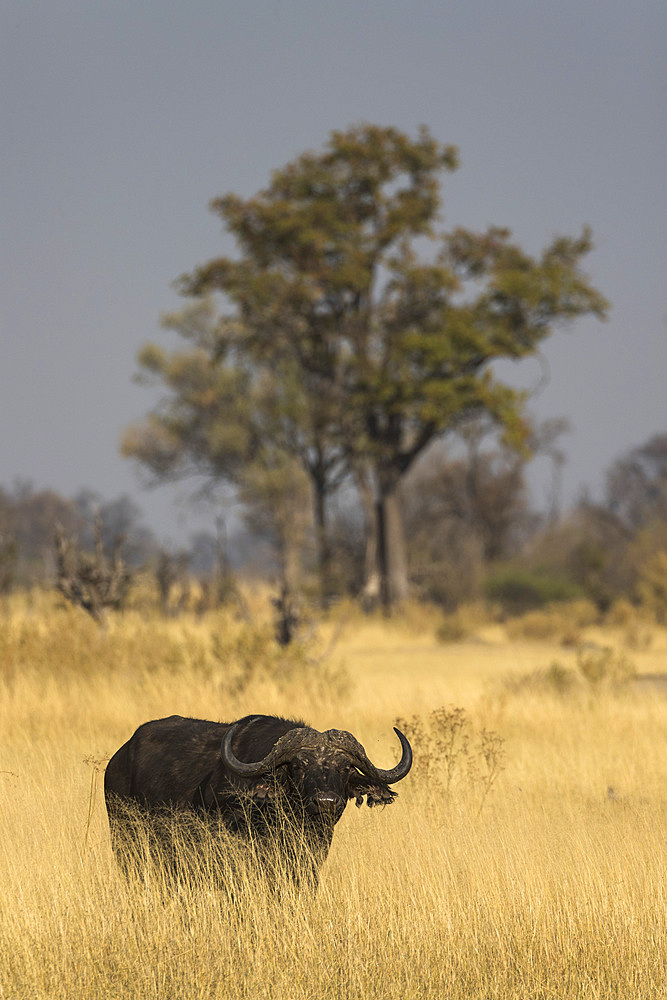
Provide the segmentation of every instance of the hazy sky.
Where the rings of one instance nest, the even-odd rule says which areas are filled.
[[[592,225],[597,248],[585,261],[594,283],[614,304],[607,324],[586,320],[552,336],[544,351],[551,379],[531,407],[539,418],[567,416],[573,427],[566,444],[565,499],[572,500],[584,486],[600,491],[604,470],[617,455],[667,427],[666,181],[667,177],[667,4],[662,0],[537,0],[533,2],[394,0],[4,0],[0,8],[3,262],[0,271],[0,485],[9,486],[19,477],[70,495],[85,485],[110,498],[129,492],[139,503],[159,537],[176,539],[198,525],[181,503],[184,487],[144,493],[135,466],[118,456],[122,428],[147,412],[156,397],[131,381],[140,344],[163,337],[158,316],[180,304],[170,284],[179,274],[233,247],[206,206],[211,198],[231,190],[247,197],[265,185],[272,169],[325,142],[329,131],[363,121],[396,126],[412,134],[424,122],[439,141],[459,145],[462,166],[444,181],[444,225],[509,225],[519,243],[535,253],[557,233],[576,234],[584,223]],[[530,361],[520,377],[527,386],[538,383],[541,371]]]

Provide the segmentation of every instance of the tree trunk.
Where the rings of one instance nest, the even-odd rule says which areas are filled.
[[[358,462],[353,464],[353,474],[360,498],[364,514],[364,544],[363,583],[361,591],[361,602],[365,611],[371,611],[377,604],[380,599],[380,575],[378,563],[378,523],[377,519],[378,509],[374,494],[371,471],[365,464]]]
[[[398,490],[400,478],[397,474],[384,473],[380,477],[380,496],[378,501],[377,532],[377,563],[380,576],[380,592],[382,604],[385,613],[390,614],[394,606],[407,598],[408,590],[407,558]]]
[[[325,609],[329,606],[334,592],[332,576],[332,554],[328,531],[326,503],[326,488],[324,483],[313,476],[314,511],[320,595],[321,608]]]

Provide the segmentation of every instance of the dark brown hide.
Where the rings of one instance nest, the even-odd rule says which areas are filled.
[[[396,730],[402,746],[401,762],[389,771],[376,768],[352,734],[335,729],[322,733],[298,721],[254,714],[229,725],[175,716],[143,724],[110,760],[105,773],[105,795],[114,850],[123,857],[138,838],[137,813],[150,824],[166,814],[176,818],[194,814],[212,818],[228,832],[255,845],[263,843],[279,851],[296,881],[304,877],[303,857],[307,857],[306,878],[316,885],[319,868],[327,856],[336,822],[340,819],[349,798],[361,805],[365,795],[368,805],[391,803],[396,793],[388,786],[408,774],[412,758],[408,741]]]

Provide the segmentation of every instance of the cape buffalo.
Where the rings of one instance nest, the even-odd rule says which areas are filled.
[[[174,831],[180,827],[194,828],[193,817],[201,817],[220,844],[228,837],[249,846],[265,875],[274,874],[276,865],[299,885],[304,880],[316,887],[319,870],[329,851],[335,826],[351,798],[361,807],[365,795],[368,806],[391,804],[396,794],[390,786],[406,776],[412,765],[412,750],[406,737],[395,728],[402,750],[400,762],[391,769],[380,769],[371,762],[362,746],[349,732],[339,730],[317,731],[303,722],[262,715],[251,715],[229,724],[173,716],[143,724],[110,760],[105,772],[105,796],[114,850],[122,864],[140,852],[148,827],[166,850],[170,865],[179,868],[178,848],[174,848]]]

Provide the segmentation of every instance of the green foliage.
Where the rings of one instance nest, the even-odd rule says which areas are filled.
[[[563,519],[552,525],[534,541],[525,556],[526,566],[549,568],[550,575],[567,577],[579,585],[587,596],[596,603],[601,612],[608,612],[621,597],[641,606],[655,617],[664,614],[664,594],[661,598],[660,563],[667,551],[667,435],[653,435],[645,444],[631,450],[614,461],[606,473],[606,489],[601,503],[583,501]]]
[[[399,482],[428,444],[466,414],[488,413],[515,447],[525,446],[529,431],[523,418],[524,395],[494,378],[491,365],[495,359],[530,357],[556,326],[591,312],[602,319],[608,305],[582,272],[581,259],[593,249],[590,230],[575,238],[558,237],[536,258],[512,242],[510,230],[493,227],[483,234],[461,229],[438,233],[441,175],[458,167],[457,149],[439,144],[423,126],[415,140],[394,128],[365,124],[332,133],[321,153],[307,152],[273,174],[269,185],[248,200],[229,193],[210,204],[236,242],[240,256],[215,258],[179,280],[179,290],[195,299],[195,308],[165,322],[191,342],[189,352],[168,354],[150,345],[138,358],[146,374],[164,384],[170,395],[145,423],[128,431],[123,448],[161,480],[194,470],[238,484],[248,463],[268,468],[277,449],[299,462],[310,478],[316,505],[321,574],[325,577],[329,558],[324,503],[345,475],[370,477],[383,514],[376,521],[378,563],[387,599],[406,596],[407,582],[403,537],[393,512]],[[232,307],[230,315],[216,317],[211,304],[219,292]],[[424,261],[417,251],[424,236],[433,242],[434,252]]]
[[[497,571],[487,577],[484,587],[486,597],[490,600],[500,603],[504,611],[509,614],[517,614],[533,608],[540,608],[553,602],[570,601],[583,596],[583,590],[569,579],[512,567]]]

